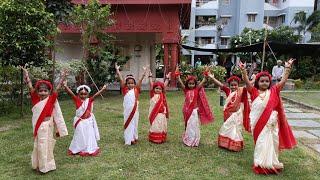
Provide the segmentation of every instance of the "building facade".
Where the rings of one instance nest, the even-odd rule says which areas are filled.
[[[192,0],[190,20],[190,28],[183,31],[184,43],[191,46],[195,46],[203,48],[228,48],[232,36],[240,34],[244,28],[260,29],[265,28],[272,29],[284,25],[293,27],[297,25],[293,21],[295,14],[301,11],[306,12],[308,17],[313,12],[315,0],[264,0],[266,1],[258,0]],[[192,65],[199,60],[203,63],[208,63],[208,61],[215,61],[216,57],[214,54],[205,52],[199,52],[183,50],[182,54],[189,58]],[[304,38],[306,42],[311,38],[309,33]]]
[[[102,0],[99,2],[111,4],[111,10],[116,24],[105,30],[107,32],[115,37],[115,41],[111,41],[114,45],[123,49],[122,55],[131,57],[122,70],[124,75],[133,74],[136,78],[141,77],[143,70],[143,66],[148,66],[154,75],[156,75],[156,57],[155,46],[161,44],[164,50],[164,56],[161,63],[163,66],[164,73],[174,72],[179,58],[180,52],[179,45],[181,38],[181,27],[187,27],[189,23],[190,8],[191,0],[159,0],[155,1],[137,0],[129,0],[125,1],[113,0]],[[58,60],[67,61],[75,59],[81,61],[83,54],[80,29],[71,25],[59,24],[61,32],[57,37],[55,42],[57,47],[56,58]],[[84,0],[73,0],[72,3],[79,4],[88,3]],[[143,81],[144,85],[148,82],[147,78]],[[175,86],[175,81],[172,81],[172,85]],[[189,20],[185,22],[182,18]]]
[[[320,1],[319,0],[315,0],[314,5],[314,11],[320,10]]]

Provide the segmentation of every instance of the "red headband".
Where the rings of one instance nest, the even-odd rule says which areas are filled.
[[[268,71],[263,71],[259,73],[256,75],[256,80],[260,80],[258,79],[262,76],[267,76],[271,82],[272,78],[272,77]]]
[[[152,89],[154,89],[159,86],[163,89],[161,90],[164,90],[164,83],[157,81],[158,82],[154,82],[153,85]]]
[[[237,81],[238,83],[239,84],[241,80],[239,77],[235,76],[231,76],[231,77],[227,79],[227,83],[230,83],[232,81]]]
[[[54,88],[53,87],[51,83],[52,82],[50,82],[46,80],[38,80],[35,85],[35,89],[39,89],[39,88],[41,84],[45,84],[47,87],[48,85],[48,87],[50,91]]]
[[[196,81],[198,79],[194,76],[190,75],[188,75],[186,81],[188,81],[192,80]]]

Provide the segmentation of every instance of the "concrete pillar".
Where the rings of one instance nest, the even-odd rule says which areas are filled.
[[[165,43],[164,44],[164,60],[163,58],[164,66],[165,70],[164,73],[165,75],[168,71],[168,66],[169,62],[168,64],[169,60],[169,44]]]
[[[179,59],[179,49],[177,44],[171,44],[171,58],[170,71],[172,74],[173,75],[175,72],[176,66],[179,60],[178,57]],[[175,76],[172,76],[171,78],[170,86],[172,87],[176,87],[176,80]]]

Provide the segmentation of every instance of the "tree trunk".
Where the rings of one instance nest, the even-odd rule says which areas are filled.
[[[20,73],[20,95],[21,93],[20,100],[20,116],[23,117],[23,71],[21,68]]]
[[[54,46],[52,50],[52,47],[51,50],[49,51],[51,51],[50,55],[53,62],[52,73],[52,81],[54,84],[55,77],[55,73],[56,67],[55,69],[56,64],[55,53],[55,48]]]

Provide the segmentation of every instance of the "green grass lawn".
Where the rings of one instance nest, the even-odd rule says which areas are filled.
[[[42,178],[53,179],[170,179],[274,179],[274,175],[269,176],[255,175],[251,169],[253,158],[253,140],[250,134],[245,133],[245,149],[237,154],[217,147],[217,134],[222,122],[222,112],[219,106],[218,96],[215,91],[206,92],[213,108],[216,119],[213,124],[201,127],[201,139],[199,148],[190,148],[183,145],[181,138],[184,129],[184,125],[181,111],[184,98],[182,91],[179,92],[168,92],[168,99],[170,111],[170,119],[168,123],[168,142],[159,145],[148,142],[148,133],[149,123],[147,116],[149,105],[149,97],[147,91],[141,95],[140,102],[139,143],[133,146],[125,146],[123,139],[122,97],[118,93],[108,94],[106,98],[97,100],[94,107],[94,112],[97,119],[101,137],[99,145],[103,153],[98,157],[71,157],[66,155],[73,134],[72,121],[75,112],[75,108],[71,99],[60,102],[70,135],[66,137],[58,139],[56,145],[54,153],[57,166],[57,170],[41,175],[31,169],[31,155],[33,144],[31,118],[31,112],[22,119],[16,114],[0,118],[0,127],[11,127],[12,129],[0,132],[0,179],[38,179]],[[287,179],[320,179],[320,161],[318,155],[301,146],[291,151],[284,151],[280,156],[280,161],[284,163],[285,170],[277,177]]]
[[[320,92],[287,92],[283,91],[282,94],[284,96],[297,101],[299,102],[303,102],[303,103],[318,107],[320,107]]]

